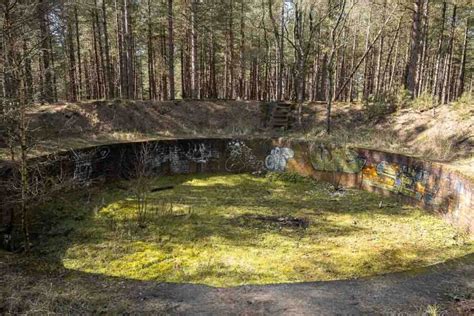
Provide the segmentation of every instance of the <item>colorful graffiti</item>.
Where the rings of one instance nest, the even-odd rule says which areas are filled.
[[[265,162],[265,166],[267,170],[281,172],[285,171],[287,163],[288,160],[294,157],[294,152],[292,149],[284,147],[277,147],[273,149],[272,148],[271,154],[266,157]]]
[[[365,157],[360,156],[356,151],[346,147],[336,147],[332,148],[328,147],[323,144],[311,144],[309,149],[311,164],[315,170],[326,171],[352,173],[357,173],[361,171],[364,166],[366,161]]]
[[[389,163],[386,161],[382,161],[376,164],[367,164],[362,170],[363,178],[363,182],[367,184],[394,192],[395,192],[421,200],[428,204],[432,203],[439,189],[438,182],[440,181],[429,181],[430,177],[430,173],[422,168],[396,164],[398,163]],[[435,176],[433,180],[437,180]]]

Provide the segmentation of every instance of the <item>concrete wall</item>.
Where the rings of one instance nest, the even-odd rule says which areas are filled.
[[[438,214],[454,225],[474,234],[474,209],[473,184],[458,173],[447,171],[439,164],[396,154],[360,148],[351,148],[316,142],[272,139],[180,139],[158,141],[143,143],[128,143],[94,147],[59,153],[51,156],[35,159],[50,176],[71,180],[70,184],[77,188],[92,185],[98,181],[106,181],[110,179],[132,177],[136,160],[146,151],[146,165],[158,175],[209,172],[226,172],[233,173],[258,171],[293,172],[320,180],[341,184],[346,187],[358,188],[383,194],[395,194],[408,203],[415,204]],[[11,221],[11,208],[5,203],[1,203],[3,227]],[[7,177],[9,167],[0,165],[0,176]],[[13,193],[3,190],[2,200],[6,202]]]
[[[402,155],[362,148],[352,148],[336,146],[329,144],[301,141],[279,141],[278,146],[292,148],[295,153],[294,158],[289,161],[286,171],[295,172],[321,180],[339,183],[344,186],[362,189],[387,195],[397,195],[407,203],[418,205],[441,216],[452,224],[471,233],[474,233],[474,184],[461,174],[447,170],[442,164],[418,159]]]

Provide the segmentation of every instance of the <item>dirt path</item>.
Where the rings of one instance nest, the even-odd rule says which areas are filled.
[[[155,305],[167,306],[163,312],[177,314],[223,315],[228,314],[250,315],[259,314],[325,315],[342,314],[392,314],[401,312],[410,313],[422,313],[429,304],[443,305],[452,301],[453,296],[465,293],[472,293],[474,289],[474,255],[469,255],[455,262],[433,266],[423,271],[399,273],[365,279],[327,282],[312,282],[308,283],[261,286],[246,286],[234,288],[222,289],[210,288],[205,286],[162,284],[147,287],[136,299],[143,300],[142,310],[152,310]]]
[[[354,280],[350,280],[257,286],[245,286],[230,288],[214,288],[202,285],[184,284],[169,284],[109,277],[67,270],[46,273],[28,272],[20,265],[0,263],[0,313],[21,313],[40,310],[63,314],[116,313],[140,314],[144,313],[182,315],[334,315],[386,314],[397,315],[401,313],[410,315],[415,314],[421,315],[429,305],[437,305],[440,311],[449,309],[448,315],[472,315],[474,286],[474,253],[462,258],[420,270]],[[456,310],[455,297],[465,298],[470,296],[471,300],[464,301],[464,306],[471,306],[464,314]]]

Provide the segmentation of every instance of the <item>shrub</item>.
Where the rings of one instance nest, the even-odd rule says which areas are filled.
[[[397,91],[393,92],[392,92],[394,103],[396,110],[401,110],[399,109],[410,107],[412,103],[411,95],[409,91],[406,89],[402,87],[400,87]]]
[[[416,97],[411,103],[412,107],[417,110],[424,111],[428,110],[434,107],[436,105],[435,104],[433,100],[433,96],[429,93],[427,92],[423,92],[420,96]]]
[[[471,92],[465,92],[456,100],[451,103],[452,106],[457,110],[459,110],[472,109],[472,108],[474,104],[474,98]]]
[[[369,118],[377,118],[388,114],[393,113],[396,108],[394,99],[392,94],[387,93],[383,93],[376,96],[371,94],[366,101],[365,99],[364,107],[365,106]]]

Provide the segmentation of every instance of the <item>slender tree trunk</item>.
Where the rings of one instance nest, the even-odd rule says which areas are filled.
[[[450,100],[450,92],[449,88],[451,77],[451,70],[453,51],[455,31],[456,17],[457,11],[457,7],[455,4],[453,7],[453,12],[451,22],[451,32],[448,47],[448,54],[445,59],[445,68],[441,95],[441,99],[442,103],[448,103]]]
[[[240,63],[239,86],[239,99],[244,99],[245,97],[245,51],[244,53],[245,47],[245,18],[244,5],[244,1],[241,1],[240,20]]]
[[[168,7],[167,11],[168,15],[167,20],[168,18],[168,59],[167,64],[168,62],[168,67],[169,91],[169,96],[172,101],[175,97],[175,90],[174,67],[174,52],[173,19],[173,0],[168,0]]]
[[[424,0],[424,3],[422,17],[423,24],[422,41],[422,47],[421,56],[420,60],[418,64],[417,80],[416,94],[417,96],[421,95],[424,91],[424,84],[428,79],[425,73],[426,72],[428,49],[428,43],[429,37],[428,39],[429,18],[428,20],[429,14],[429,0]]]
[[[96,83],[95,81],[96,91],[97,91],[95,97],[96,98],[98,99],[103,97],[102,88],[101,71],[101,67],[97,41],[98,43],[96,27],[96,22],[93,15],[92,20],[92,28],[94,56],[95,60],[94,62],[95,66],[95,75]]]
[[[469,21],[470,20],[466,19],[466,24],[465,28],[463,46],[461,56],[460,68],[459,75],[457,79],[457,97],[459,97],[464,93],[465,79],[466,66],[467,58],[467,49],[469,41]]]
[[[415,0],[413,10],[412,29],[410,47],[410,53],[408,65],[406,82],[405,84],[407,89],[410,93],[413,98],[416,96],[416,89],[417,69],[419,59],[420,51],[421,31],[422,33],[421,25],[421,21],[423,4],[423,0]]]
[[[125,69],[126,95],[128,99],[135,99],[136,95],[136,81],[134,47],[134,43],[132,27],[132,5],[131,0],[123,0],[122,14],[123,22],[123,30],[125,47],[124,51],[125,57]]]
[[[355,30],[353,37],[353,41],[351,57],[351,69],[353,69],[355,64],[355,59],[357,47],[357,36],[358,32],[356,31]],[[350,79],[349,84],[349,102],[351,102],[352,103],[354,99],[354,81],[351,77]]]
[[[102,12],[103,22],[104,42],[105,52],[106,74],[106,79],[108,87],[108,98],[114,98],[116,94],[116,90],[114,80],[113,68],[111,64],[110,48],[108,30],[107,14],[106,5],[106,1],[102,0]]]
[[[66,40],[67,40],[68,62],[69,69],[68,70],[69,77],[68,84],[68,101],[74,102],[77,101],[77,87],[76,70],[76,66],[74,46],[73,26],[72,15],[67,14],[66,20],[67,28],[66,33],[67,31]]]
[[[116,21],[116,44],[118,51],[118,57],[119,61],[118,74],[119,81],[118,90],[118,96],[123,97],[125,90],[125,66],[124,58],[123,35],[121,20],[121,11],[118,5],[117,0],[114,0],[114,5]]]
[[[228,84],[226,96],[227,99],[234,99],[234,32],[233,28],[234,22],[233,24],[234,15],[233,11],[234,7],[234,0],[229,0],[230,7],[229,7],[228,30],[228,52],[227,59],[228,63],[227,67],[228,75]]]
[[[28,135],[27,134],[26,111],[26,107],[24,97],[20,96],[20,140],[20,165],[21,187],[21,201],[20,205],[21,209],[20,211],[21,215],[21,225],[24,239],[25,247],[25,252],[29,252],[30,250],[29,218],[28,213],[28,207],[27,202],[29,195],[28,161],[27,152],[28,148],[27,139]]]
[[[277,41],[279,41],[278,52],[278,69],[277,96],[277,100],[282,100],[283,96],[283,82],[284,60],[284,34],[283,36],[285,21],[285,3],[283,2],[281,7],[280,22],[280,33],[279,40],[277,37]]]
[[[191,51],[190,58],[191,56],[190,68],[191,82],[190,80],[191,90],[191,96],[194,100],[199,98],[199,76],[198,71],[199,67],[198,62],[198,52],[197,54],[198,46],[197,38],[196,21],[196,0],[191,0],[190,16],[191,22],[191,30],[190,35],[191,47]]]
[[[23,56],[25,56],[24,61],[24,80],[25,90],[24,88],[25,98],[26,102],[29,104],[34,101],[33,100],[33,79],[32,75],[31,58],[28,53],[29,48],[26,39],[24,39],[23,42]]]
[[[344,19],[344,14],[346,2],[343,0],[340,5],[339,13],[334,25],[331,29],[330,36],[330,41],[331,49],[328,60],[327,71],[328,89],[326,101],[327,103],[327,115],[326,122],[327,124],[326,129],[328,134],[332,133],[331,132],[331,118],[332,104],[333,98],[337,99],[344,89],[345,85],[341,87],[339,92],[334,98],[334,58],[336,53],[337,47],[337,31],[341,23]]]
[[[369,96],[369,62],[365,57],[364,59],[364,67],[363,94],[363,99],[366,100]],[[370,37],[372,22],[372,9],[370,9],[369,17],[369,21],[367,26],[365,44],[365,50],[368,54],[369,50]]]
[[[78,96],[80,100],[83,96],[83,83],[82,64],[80,44],[80,39],[79,22],[77,6],[77,3],[74,7],[75,29],[77,52],[77,59],[78,79],[79,79],[78,86]]]
[[[211,54],[210,71],[210,86],[211,92],[210,94],[212,98],[217,98],[218,96],[216,73],[216,62],[215,43],[214,36],[211,32],[211,49],[210,56]]]
[[[27,94],[26,89],[27,89],[24,75],[20,75],[17,71],[16,76],[18,87],[15,103],[18,108],[18,122],[16,122],[18,129],[18,145],[20,152],[18,164],[19,165],[20,185],[20,199],[19,203],[20,209],[20,217],[21,231],[23,235],[24,247],[24,251],[28,253],[30,250],[30,243],[28,203],[31,192],[29,174],[29,162],[28,153],[29,145],[28,120],[26,116],[26,112],[29,104],[26,94]],[[16,54],[11,61],[14,65],[18,65],[20,56]]]
[[[401,26],[401,22],[402,20],[400,17],[394,37],[391,42],[388,54],[386,60],[384,69],[382,75],[382,81],[381,83],[382,89],[386,90],[390,90],[390,85],[392,78],[392,74],[389,75],[389,84],[387,88],[386,81],[387,80],[385,80],[387,72],[389,72],[389,68],[390,66],[394,48],[396,47],[398,43],[398,39]],[[397,54],[397,52],[394,53]]]
[[[47,4],[45,0],[39,0],[38,9],[38,16],[40,28],[41,43],[42,67],[44,72],[43,81],[43,87],[41,87],[41,101],[44,102],[50,103],[54,102],[53,91],[52,70],[50,66],[51,56],[52,52],[50,44],[51,42],[50,38],[51,36],[49,28],[49,21],[47,15]]]
[[[148,36],[147,40],[148,66],[148,75],[149,97],[150,100],[154,100],[157,98],[156,87],[155,75],[154,64],[154,59],[153,40],[152,38],[153,34],[151,16],[151,0],[148,0]]]
[[[107,75],[107,66],[105,63],[104,58],[104,54],[103,50],[102,41],[101,22],[100,24],[98,9],[97,0],[95,0],[93,13],[95,20],[97,32],[98,45],[100,61],[100,69],[103,87],[104,94],[103,95],[106,99],[110,94],[109,89],[110,89],[108,80]]]
[[[444,34],[444,30],[447,4],[444,0],[442,10],[442,21],[441,30],[438,42],[438,46],[435,65],[433,83],[432,90],[432,94],[439,103],[440,100],[440,90],[441,92],[439,81],[441,64],[443,59],[443,50]]]

